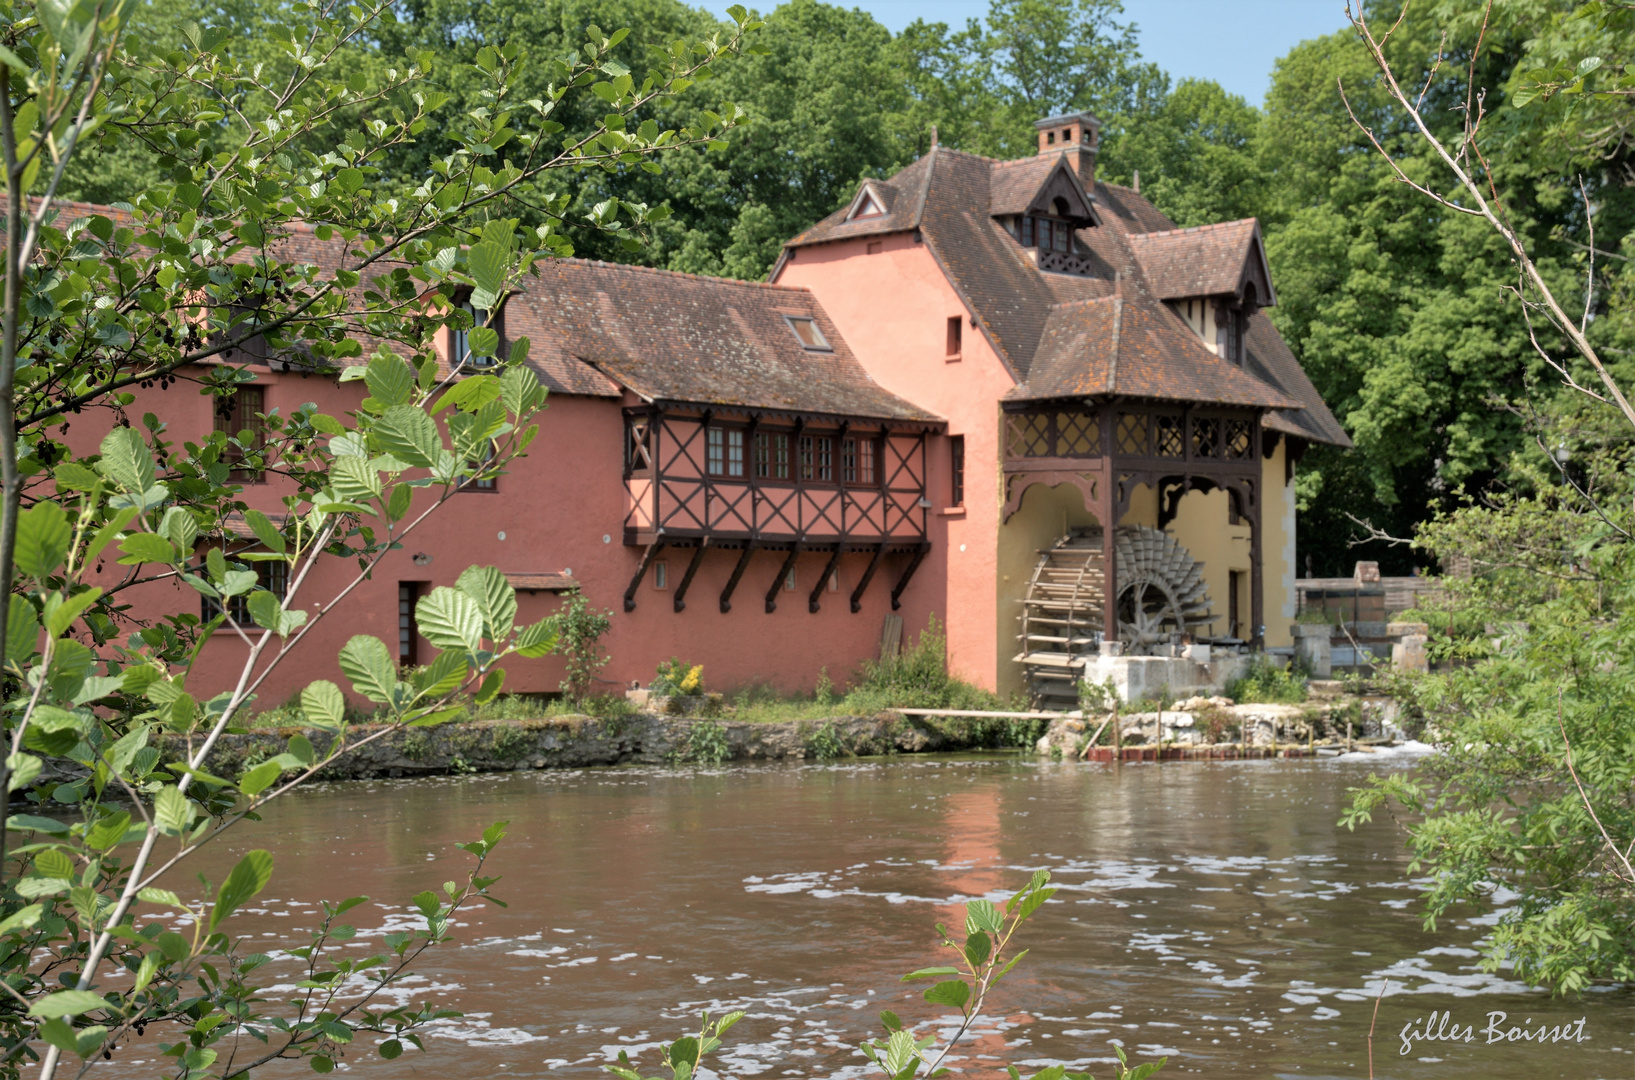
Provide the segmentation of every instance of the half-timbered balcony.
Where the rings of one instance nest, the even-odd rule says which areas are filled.
[[[630,545],[708,543],[733,546],[749,541],[765,548],[782,546],[917,549],[926,539],[925,432],[871,424],[822,423],[642,409],[627,409],[624,541]]]

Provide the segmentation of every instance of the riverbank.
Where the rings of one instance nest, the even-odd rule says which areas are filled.
[[[775,722],[683,717],[644,712],[616,717],[567,716],[469,722],[390,731],[342,758],[319,774],[328,781],[539,769],[567,769],[628,764],[717,764],[735,761],[831,760],[857,756],[948,752],[989,748],[1013,748],[1062,758],[1082,753],[1088,734],[1082,721],[1067,718],[1050,723],[1020,718],[909,716],[893,713]],[[1145,757],[1154,757],[1155,744],[1194,744],[1190,754],[1164,754],[1162,761],[1183,756],[1279,756],[1280,743],[1307,742],[1305,724],[1332,738],[1347,734],[1346,719],[1353,720],[1355,736],[1386,734],[1382,710],[1336,703],[1320,705],[1228,707],[1235,730],[1249,733],[1248,745],[1235,755],[1229,745],[1196,745],[1228,741],[1188,714],[1173,712],[1159,718],[1150,714],[1128,714],[1121,729],[1129,761],[1143,757],[1134,744],[1147,741]],[[304,734],[322,758],[334,736],[316,729],[269,728],[223,736],[205,764],[207,772],[231,777],[286,750],[292,735]],[[366,738],[382,729],[366,723],[349,729],[353,739]],[[1104,748],[1113,739],[1106,733],[1098,741]],[[1144,741],[1143,720],[1153,721]]]

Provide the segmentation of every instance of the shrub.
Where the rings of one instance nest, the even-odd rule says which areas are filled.
[[[1278,703],[1291,704],[1305,701],[1307,694],[1307,678],[1292,665],[1286,669],[1277,666],[1263,655],[1257,655],[1252,660],[1248,669],[1242,676],[1229,682],[1226,688],[1226,696],[1240,703]]]
[[[842,704],[848,713],[871,715],[894,708],[942,708],[966,710],[993,710],[1001,708],[1003,703],[998,696],[951,675],[946,665],[946,638],[941,625],[934,615],[913,646],[890,658],[864,662],[859,683],[844,698]]]
[[[710,719],[693,724],[684,755],[683,760],[706,765],[719,765],[729,757],[730,750],[725,729]]]
[[[656,675],[649,688],[654,695],[670,697],[687,696],[697,696],[703,692],[702,665],[689,665],[673,657],[658,664]]]
[[[833,760],[847,755],[850,751],[831,722],[825,722],[808,736],[805,742],[811,755],[819,760]]]
[[[566,659],[566,674],[559,687],[573,702],[580,703],[587,698],[594,683],[609,659],[599,640],[611,626],[611,612],[600,612],[591,607],[582,592],[576,591],[570,594],[563,610],[553,617],[557,638],[555,652]]]

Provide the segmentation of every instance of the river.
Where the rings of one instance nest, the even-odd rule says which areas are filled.
[[[461,874],[469,858],[452,846],[502,818],[511,830],[489,865],[509,906],[469,910],[453,941],[422,958],[404,997],[456,1004],[467,1013],[391,1064],[357,1045],[341,1068],[370,1075],[589,1077],[623,1047],[648,1074],[657,1068],[656,1044],[678,1036],[701,1010],[747,1009],[716,1066],[724,1076],[869,1076],[856,1043],[878,1032],[877,1012],[889,1007],[925,1031],[947,1024],[946,1010],[926,1004],[898,975],[940,962],[932,924],[957,921],[964,899],[1008,895],[1036,868],[1049,868],[1061,890],[1022,931],[1031,953],[996,992],[990,1010],[952,1064],[967,1075],[993,1076],[1005,1061],[1028,1072],[1057,1061],[1107,1077],[1115,1041],[1136,1059],[1171,1058],[1161,1077],[1367,1077],[1367,1036],[1380,985],[1375,1077],[1591,1078],[1635,1076],[1635,994],[1619,989],[1561,1001],[1477,969],[1474,946],[1494,917],[1472,913],[1423,931],[1400,837],[1387,819],[1353,833],[1336,827],[1347,793],[1373,769],[1411,767],[1405,760],[1083,766],[994,754],[707,770],[632,768],[319,785],[285,800],[168,885],[196,896],[195,872],[218,880],[241,851],[266,846],[276,856],[274,881],[237,925],[261,952],[294,946],[320,900],[367,893],[373,901],[353,911],[360,953],[404,921],[408,896]],[[1508,1025],[1583,1023],[1583,1040],[1551,1045],[1487,1041],[1488,1013],[1503,1011]],[[1403,1057],[1400,1030],[1435,1009],[1477,1029],[1472,1042],[1419,1042]],[[114,1075],[154,1075],[152,1045],[132,1045],[104,1068]]]

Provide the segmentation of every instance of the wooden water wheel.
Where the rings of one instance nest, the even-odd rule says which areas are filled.
[[[1077,708],[1078,688],[1087,658],[1097,653],[1104,626],[1105,579],[1101,529],[1087,528],[1074,530],[1041,552],[1022,604],[1019,663],[1023,664],[1030,697],[1039,708]],[[1200,563],[1164,532],[1142,526],[1120,528],[1116,534],[1119,635],[1129,655],[1150,654],[1156,645],[1169,642],[1173,633],[1195,634],[1214,621]]]

